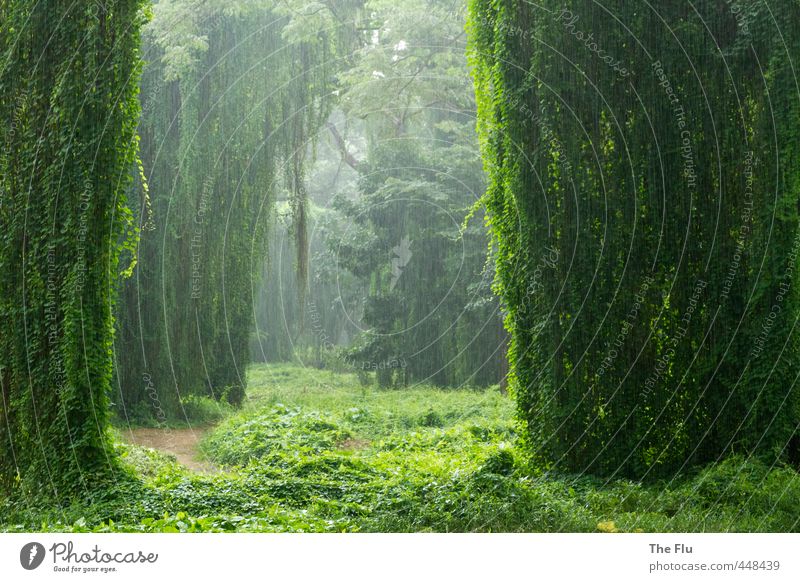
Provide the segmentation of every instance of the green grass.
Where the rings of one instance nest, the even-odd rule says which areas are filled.
[[[129,474],[93,500],[57,510],[10,502],[0,503],[0,529],[11,531],[254,531],[295,532],[374,531],[545,531],[549,532],[642,531],[800,531],[800,474],[789,468],[770,468],[757,461],[736,457],[669,483],[642,484],[624,480],[605,481],[585,476],[547,474],[525,466],[514,446],[513,403],[497,390],[443,390],[427,387],[385,391],[362,387],[354,376],[285,365],[252,367],[249,377],[249,396],[241,412],[224,411],[222,422],[203,440],[202,449],[222,470],[214,475],[193,474],[164,454],[117,443]]]

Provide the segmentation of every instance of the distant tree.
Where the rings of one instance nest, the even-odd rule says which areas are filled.
[[[347,118],[359,120],[367,143],[359,160],[348,146],[346,133],[333,133],[344,160],[359,173],[358,196],[340,196],[334,205],[354,225],[348,238],[333,241],[339,266],[361,280],[370,290],[363,303],[363,325],[366,330],[350,353],[351,364],[359,369],[374,370],[380,385],[400,385],[412,382],[430,382],[441,385],[490,384],[501,381],[504,337],[498,306],[488,285],[480,285],[486,271],[488,242],[478,215],[462,233],[464,219],[484,193],[485,183],[474,130],[475,103],[465,59],[464,15],[449,1],[390,2],[374,0],[365,5],[371,20],[353,66],[342,73],[341,106]]]

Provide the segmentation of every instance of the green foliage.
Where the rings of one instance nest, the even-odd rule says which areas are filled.
[[[671,482],[641,483],[623,479],[605,480],[584,476],[532,471],[518,451],[510,446],[513,441],[513,402],[495,390],[477,391],[419,387],[403,391],[363,391],[353,374],[342,375],[287,366],[258,366],[251,368],[249,399],[243,411],[233,414],[206,438],[204,449],[229,467],[215,474],[192,474],[166,455],[131,445],[116,445],[127,470],[140,479],[119,482],[87,502],[77,502],[59,512],[46,505],[39,506],[9,502],[0,503],[0,531],[241,532],[391,532],[452,531],[564,532],[799,531],[800,475],[793,469],[769,466],[755,459],[736,456]],[[427,426],[426,416],[432,410],[439,416],[442,426]]]
[[[0,495],[27,499],[31,494],[58,507],[80,492],[90,498],[99,486],[114,482],[117,464],[106,433],[112,365],[111,352],[116,279],[130,267],[119,258],[134,249],[137,231],[125,198],[137,156],[138,81],[140,72],[139,31],[145,19],[141,2],[111,0],[101,3],[3,2],[0,11],[0,226],[0,446]]]
[[[220,401],[206,397],[189,394],[181,399],[181,406],[183,415],[187,422],[193,425],[199,425],[215,423],[221,420],[231,412],[231,407],[224,398]]]
[[[798,457],[800,409],[798,336],[794,324],[798,311],[797,272],[799,171],[797,152],[800,103],[791,63],[800,56],[795,0],[730,2],[668,3],[655,10],[624,2],[471,0],[468,26],[485,165],[490,181],[485,200],[497,255],[497,288],[508,311],[506,324],[514,339],[509,354],[524,444],[536,464],[569,471],[641,477],[667,476],[732,453],[754,453],[769,461]],[[775,23],[772,13],[792,15],[787,22]]]
[[[339,268],[361,282],[367,296],[351,308],[364,332],[352,345],[345,361],[366,374],[374,374],[378,385],[399,387],[419,382],[447,386],[469,384],[486,386],[502,379],[505,336],[497,303],[486,284],[487,236],[478,219],[462,231],[465,216],[483,194],[485,186],[474,129],[475,105],[464,55],[464,16],[447,0],[396,3],[374,0],[367,3],[372,24],[357,55],[357,62],[343,74],[342,108],[346,118],[363,120],[361,127],[365,138],[364,159],[358,162],[358,197],[347,191],[334,199],[334,208],[345,216],[350,227],[346,236],[331,240]]]
[[[274,224],[270,226],[269,256],[262,269],[261,286],[256,295],[254,308],[256,313],[255,330],[251,337],[251,352],[254,362],[296,362],[313,367],[344,370],[350,367],[344,360],[343,352],[353,332],[352,307],[357,306],[368,292],[362,282],[345,271],[337,269],[336,249],[331,249],[330,241],[340,240],[353,229],[346,218],[327,205],[333,189],[348,190],[353,184],[342,176],[347,173],[338,169],[332,177],[327,175],[338,153],[325,149],[321,140],[309,181],[310,198],[307,218],[309,230],[312,234],[310,242],[309,287],[305,295],[300,293],[293,273],[295,265],[291,240],[291,212],[286,203],[276,205]]]
[[[216,462],[227,465],[239,464],[244,465],[251,459],[257,459],[275,452],[291,448],[307,454],[331,449],[350,436],[348,432],[317,413],[302,413],[297,409],[277,406],[271,410],[253,417],[248,416],[243,419],[236,417],[221,425],[205,443],[204,451]]]
[[[280,3],[255,1],[199,3],[187,0],[164,0],[154,6],[154,19],[146,30],[143,50],[147,60],[142,83],[142,156],[147,185],[139,184],[135,198],[136,217],[143,230],[138,269],[123,289],[115,351],[120,416],[144,409],[160,422],[183,415],[179,403],[188,394],[206,396],[238,406],[244,400],[253,316],[254,292],[268,245],[268,229],[275,201],[281,195],[288,196],[299,274],[298,294],[303,294],[307,269],[305,162],[319,127],[329,114],[342,26],[350,26],[346,16],[360,3],[342,2],[339,21],[328,8],[300,0]]]

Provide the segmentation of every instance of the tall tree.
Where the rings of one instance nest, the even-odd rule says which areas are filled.
[[[797,267],[800,170],[797,157],[799,108],[794,64],[800,56],[797,0],[742,0],[638,5],[624,2],[492,0],[471,0],[469,28],[485,161],[491,182],[486,200],[498,253],[498,287],[509,310],[507,325],[513,335],[511,358],[520,419],[531,456],[546,466],[611,475],[649,476],[674,473],[691,464],[712,461],[729,452],[759,453],[775,460],[798,448],[798,310]]]
[[[486,188],[475,133],[475,103],[465,57],[464,13],[455,10],[451,0],[412,0],[401,5],[383,0],[372,0],[365,7],[372,17],[355,65],[343,74],[342,110],[366,135],[366,153],[356,165],[359,175],[358,198],[342,197],[335,203],[354,227],[348,238],[333,241],[340,266],[359,278],[370,291],[363,303],[363,325],[366,331],[350,354],[351,362],[357,369],[375,370],[379,385],[430,382],[440,385],[499,383],[504,339],[498,305],[484,280],[488,241],[478,218],[462,233],[462,223]],[[334,132],[345,162],[354,166],[348,145]]]
[[[244,395],[254,319],[253,297],[267,245],[266,228],[276,196],[283,186],[289,191],[297,253],[298,291],[302,293],[306,283],[307,259],[305,164],[315,135],[328,114],[343,29],[352,26],[351,10],[358,8],[358,1],[334,2],[323,8],[303,0],[284,2],[249,0],[240,2],[164,0],[156,5],[153,22],[146,32],[146,53],[150,59],[143,78],[142,155],[148,187],[137,190],[135,209],[142,231],[139,268],[122,293],[119,340],[115,346],[120,413],[128,417],[181,417],[180,396],[194,393],[240,404]]]
[[[113,308],[120,253],[136,237],[125,200],[137,150],[136,125],[138,116],[139,30],[144,18],[139,0],[110,0],[72,3],[20,0],[0,3],[0,95],[0,147],[0,410],[0,491],[61,497],[109,477],[116,465],[106,435],[112,364]]]

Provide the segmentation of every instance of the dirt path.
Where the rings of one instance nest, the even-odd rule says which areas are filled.
[[[209,429],[207,426],[189,429],[171,429],[139,428],[123,431],[124,439],[133,444],[154,449],[174,455],[180,463],[193,471],[203,473],[209,473],[217,471],[215,465],[203,458],[198,449],[198,443]]]

